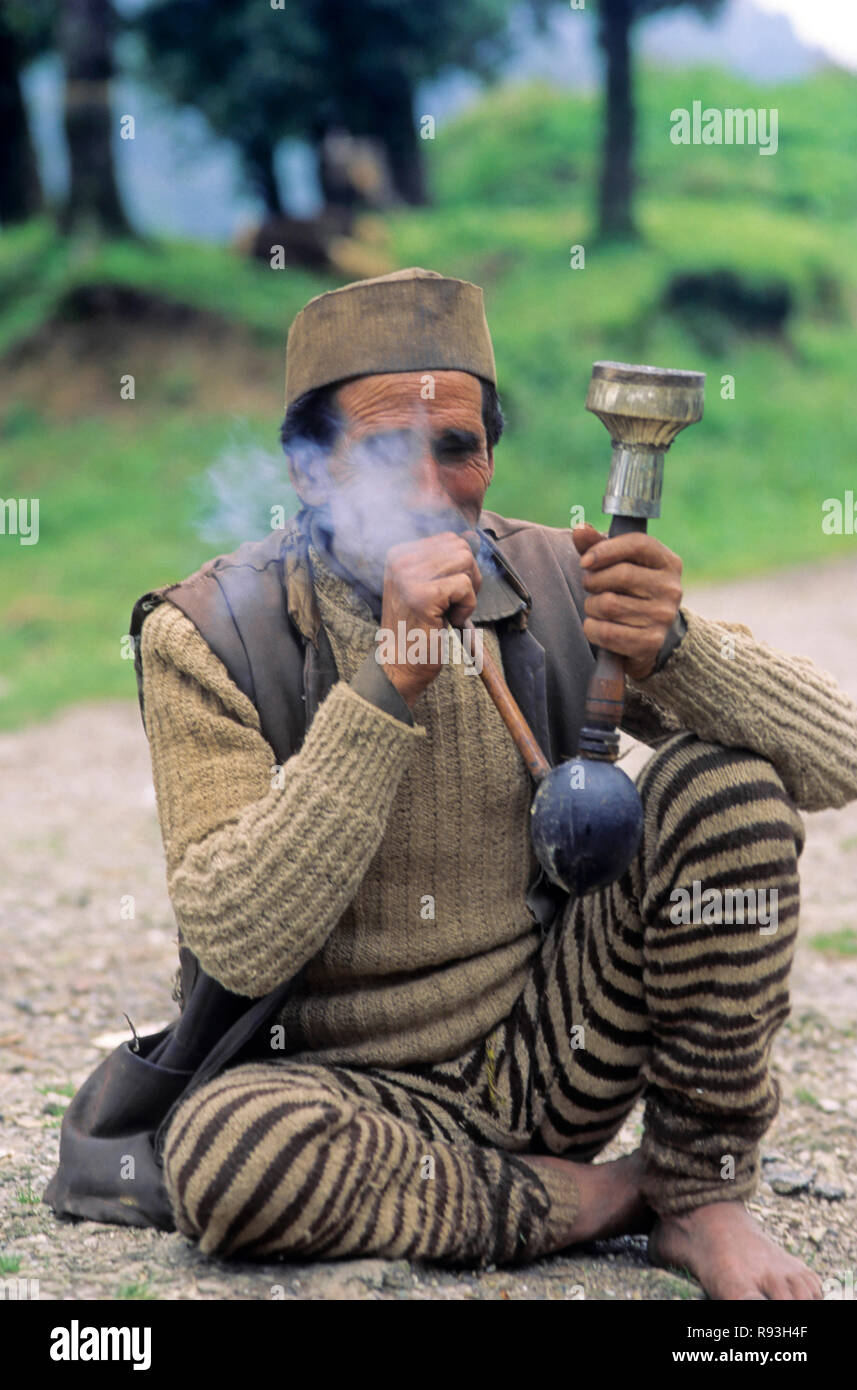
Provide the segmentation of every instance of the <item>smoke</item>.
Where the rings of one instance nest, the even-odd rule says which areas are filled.
[[[424,418],[417,418],[411,428],[393,430],[348,444],[347,451],[336,453],[336,485],[328,489],[327,500],[316,505],[315,514],[331,539],[339,563],[372,592],[381,594],[387,554],[391,547],[449,531],[459,534],[477,529],[440,489],[425,490],[425,462],[432,449]],[[232,438],[199,480],[200,498],[195,532],[208,543],[232,548],[282,525],[300,510],[302,502],[289,481],[285,456],[262,448],[245,427],[237,427]],[[309,439],[292,439],[288,449],[308,477],[329,479],[332,453]],[[488,570],[500,571],[485,539],[481,534],[477,563],[483,577]]]
[[[300,500],[291,485],[284,456],[265,449],[252,437],[247,426],[237,425],[229,442],[197,482],[197,516],[194,526],[195,533],[207,543],[232,549],[249,539],[261,538],[268,530],[280,525],[300,509]]]
[[[344,466],[336,470],[337,484],[318,516],[333,539],[334,552],[344,567],[374,593],[381,594],[387,555],[391,547],[450,531],[460,534],[476,528],[436,484],[428,486],[426,462],[431,456],[431,441],[424,419],[417,419],[413,427],[390,431],[351,443],[340,461]],[[495,564],[487,545],[480,536],[479,566]]]

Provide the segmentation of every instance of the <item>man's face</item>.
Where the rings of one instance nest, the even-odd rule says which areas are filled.
[[[344,383],[335,399],[346,420],[346,428],[328,464],[330,511],[334,536],[334,551],[345,566],[377,593],[381,590],[386,552],[391,545],[448,530],[463,530],[477,522],[493,471],[493,451],[488,448],[483,420],[480,379],[461,370],[375,374]]]

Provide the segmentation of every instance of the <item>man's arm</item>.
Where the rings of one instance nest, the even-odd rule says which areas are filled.
[[[628,680],[628,690],[653,702],[680,726],[709,741],[748,748],[772,762],[797,807],[809,811],[842,806],[857,798],[857,704],[842,691],[832,676],[804,657],[788,655],[755,638],[746,625],[709,620],[682,607],[688,631],[660,671],[640,681]]]
[[[262,996],[296,973],[322,946],[356,892],[381,841],[399,783],[424,730],[411,722],[408,710],[382,672],[358,671],[352,684],[337,683],[314,717],[301,750],[284,764],[280,778],[274,777],[275,755],[260,731],[258,711],[236,686],[191,622],[173,605],[165,602],[148,617],[141,632],[146,726],[167,865],[168,888],[182,936],[207,972],[230,990],[252,997]],[[390,698],[386,703],[375,699],[379,678]]]

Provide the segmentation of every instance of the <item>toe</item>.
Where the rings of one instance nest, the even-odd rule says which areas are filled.
[[[797,1272],[787,1276],[787,1281],[790,1291],[790,1297],[796,1301],[804,1301],[811,1298],[811,1282],[804,1272]]]

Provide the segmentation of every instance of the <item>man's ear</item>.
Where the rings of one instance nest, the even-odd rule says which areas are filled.
[[[322,456],[321,451],[307,450],[304,458],[297,464],[292,456],[287,456],[287,465],[290,482],[302,502],[309,506],[321,506],[327,501],[330,493],[330,480],[325,460]]]

